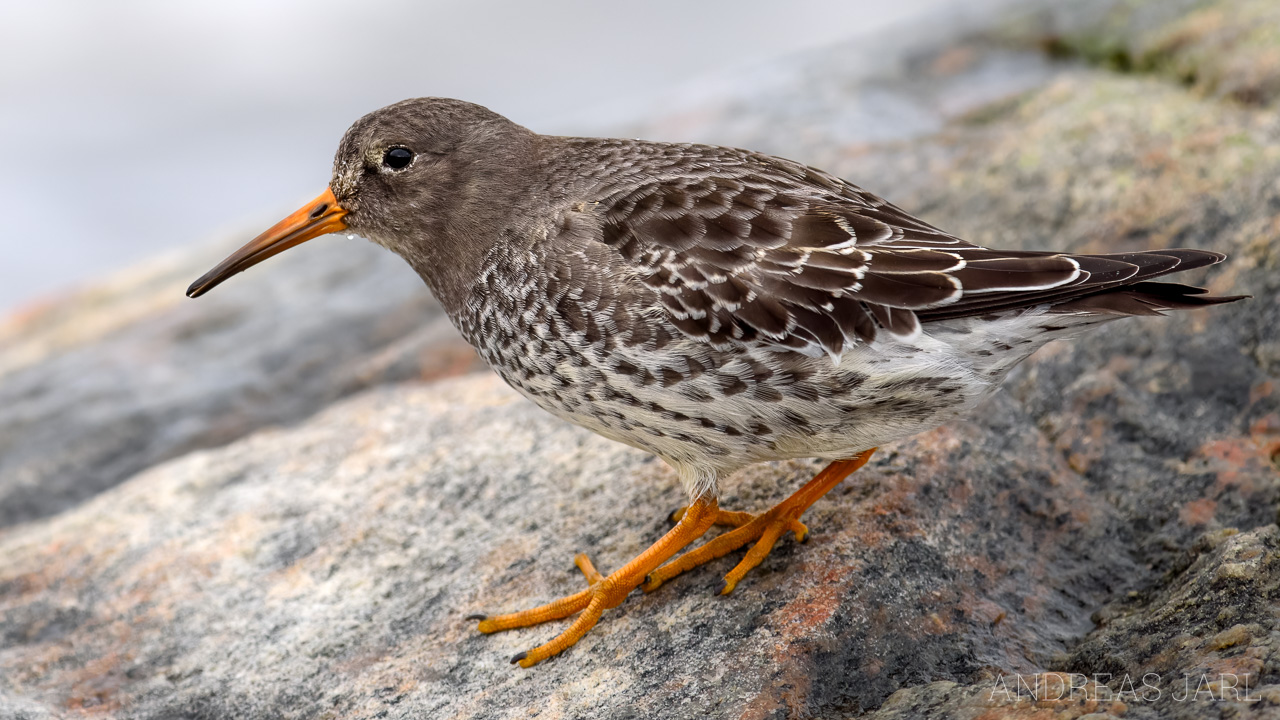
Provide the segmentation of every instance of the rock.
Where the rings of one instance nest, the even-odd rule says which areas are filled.
[[[1276,653],[1277,503],[1280,498],[1280,241],[1280,117],[1272,103],[1235,101],[1160,72],[1073,63],[1055,64],[1041,85],[960,113],[930,137],[868,145],[823,141],[805,159],[841,173],[943,227],[992,246],[1110,252],[1188,245],[1230,253],[1229,262],[1192,275],[1219,293],[1250,293],[1249,302],[1162,318],[1124,320],[1072,343],[1047,346],[1012,375],[1006,389],[967,420],[894,444],[810,511],[808,544],[786,541],[728,597],[712,594],[736,554],[627,600],[570,652],[526,672],[508,666],[508,657],[554,636],[553,625],[480,637],[464,615],[520,608],[582,587],[571,555],[586,549],[601,569],[614,569],[666,530],[663,517],[682,500],[674,474],[659,462],[542,414],[489,374],[418,383],[426,341],[405,352],[391,342],[360,341],[301,389],[271,388],[267,397],[310,396],[284,421],[258,412],[200,450],[172,443],[124,483],[50,517],[0,531],[0,714],[41,718],[84,713],[110,717],[747,717],[1127,717],[1280,716],[1280,658]],[[42,324],[84,337],[38,359],[140,353],[164,317],[142,302],[136,312],[96,315],[71,302]],[[1192,18],[1165,10],[1128,25],[1110,19],[1050,34],[1041,26],[960,44],[973,51],[1028,52],[1048,35],[1083,44],[1091,32],[1139,41]],[[729,485],[723,506],[755,510],[777,502],[820,466],[800,461],[751,467]],[[235,339],[272,338],[272,325],[225,341],[259,368],[274,359],[301,375],[336,332],[324,317],[299,357],[239,347]],[[221,379],[170,405],[210,423],[219,386],[248,401],[268,376],[260,369],[249,381]],[[245,276],[227,303],[263,282],[244,308],[318,306],[309,287],[267,298],[279,268]],[[164,345],[178,379],[218,369],[198,337]],[[1218,694],[1243,673],[1256,700],[1175,698],[1183,677],[1206,677]],[[1126,695],[1119,678],[1157,673],[1160,698]],[[128,334],[83,331],[117,317],[139,317]],[[432,316],[426,301],[380,286],[399,306]],[[351,369],[371,357],[394,357],[370,381]],[[20,425],[30,437],[53,437],[54,418]],[[1064,686],[1081,690],[1062,698],[1021,691]],[[1196,6],[1231,17],[1242,0]],[[945,47],[915,61],[929,66],[951,50]],[[719,121],[719,105],[699,117],[711,128]],[[182,316],[194,324],[213,309]]]
[[[481,637],[464,618],[469,613],[512,609],[576,590],[582,583],[570,557],[587,549],[601,567],[615,568],[667,529],[662,519],[682,497],[674,473],[652,458],[545,416],[489,374],[470,379],[374,390],[330,408],[296,429],[261,431],[221,449],[197,452],[152,469],[75,509],[3,540],[0,677],[54,707],[110,712],[127,709],[132,717],[250,717],[264,708],[287,708],[297,716],[365,717],[389,706],[409,717],[489,717],[490,708],[545,706],[552,717],[605,717],[637,697],[696,716],[803,707],[847,714],[875,707],[896,690],[939,678],[968,683],[1003,669],[1032,671],[1090,626],[1088,616],[1135,567],[1121,543],[1107,542],[1120,518],[1096,498],[1009,397],[992,408],[985,425],[964,423],[893,447],[807,517],[816,535],[803,548],[787,542],[728,599],[713,594],[727,559],[625,603],[570,653],[531,672],[510,668],[507,658],[553,636],[553,626]],[[745,473],[723,501],[726,507],[763,508],[821,467],[815,462],[762,465]]]
[[[1230,99],[1247,105],[1272,106],[1280,96],[1280,7],[1267,0],[1238,0],[1206,3],[1181,0],[1157,2],[1149,1],[1121,4],[1098,25],[1050,39],[1051,50],[1066,55],[1079,55],[1117,71],[1159,75],[1209,97]]]
[[[118,275],[102,285],[31,308],[0,323],[0,528],[60,512],[156,463],[196,448],[221,445],[265,426],[300,420],[336,399],[374,384],[453,374],[479,366],[417,277],[398,259],[360,239],[329,237],[272,260],[266,271],[238,276],[230,290],[191,302],[182,295],[187,284],[252,235],[244,235],[182,257],[169,257]]]
[[[1085,676],[1148,678],[1142,704],[1161,718],[1203,718],[1205,702],[1211,702],[1223,716],[1273,704],[1280,691],[1275,683],[1280,622],[1274,614],[1276,599],[1280,597],[1280,528],[1268,524],[1243,534],[1230,530],[1205,533],[1190,550],[1180,568],[1171,569],[1158,585],[1105,609],[1106,622],[1070,653],[1063,665]]]

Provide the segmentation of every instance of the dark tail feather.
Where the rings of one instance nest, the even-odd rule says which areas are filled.
[[[1124,316],[1137,315],[1161,315],[1166,310],[1195,308],[1238,301],[1250,296],[1209,296],[1204,288],[1171,283],[1149,282],[1140,282],[1133,285],[1076,298],[1051,307],[1050,312],[1083,312]]]
[[[1143,315],[1160,314],[1163,310],[1189,308],[1236,301],[1248,296],[1214,297],[1204,295],[1205,290],[1177,284],[1145,282],[1150,279],[1171,273],[1215,264],[1225,259],[1225,255],[1210,251],[1187,249],[1171,249],[1133,253],[1065,256],[1079,262],[1082,277],[1075,282],[1035,291],[1019,291],[969,295],[954,303],[916,311],[922,322],[987,314],[1048,304],[1051,312],[1091,312],[1120,315]]]

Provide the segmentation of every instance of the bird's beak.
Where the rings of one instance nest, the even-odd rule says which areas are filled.
[[[284,219],[233,253],[191,285],[186,292],[188,297],[198,297],[230,277],[266,259],[306,241],[322,235],[347,229],[344,218],[349,212],[340,206],[331,190],[327,189],[320,196]]]

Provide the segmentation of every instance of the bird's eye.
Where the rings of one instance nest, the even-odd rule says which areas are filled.
[[[412,161],[414,157],[413,152],[406,148],[400,147],[396,147],[387,150],[384,155],[383,162],[384,166],[394,170],[398,170],[406,168]]]

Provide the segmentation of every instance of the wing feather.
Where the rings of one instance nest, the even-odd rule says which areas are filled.
[[[1188,249],[1114,255],[1074,255],[986,249],[941,231],[873,195],[825,173],[775,159],[754,156],[756,174],[693,178],[683,175],[647,181],[600,199],[596,241],[614,249],[627,268],[655,293],[670,322],[683,334],[722,347],[759,342],[808,354],[838,356],[857,343],[872,343],[883,333],[908,340],[918,335],[924,322],[1058,303],[1077,311],[1151,313],[1157,293],[1149,289],[1110,303],[1085,298],[1173,271],[1217,262],[1221,255]]]

